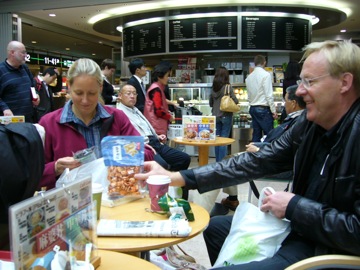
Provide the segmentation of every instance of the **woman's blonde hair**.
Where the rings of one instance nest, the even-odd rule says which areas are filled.
[[[95,77],[101,87],[103,84],[103,78],[101,70],[98,64],[94,61],[90,59],[86,58],[80,58],[73,63],[68,71],[67,78],[70,87],[73,83],[75,78],[76,78],[82,75],[86,75]]]

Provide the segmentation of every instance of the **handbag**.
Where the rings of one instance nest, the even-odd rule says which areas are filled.
[[[195,259],[184,251],[179,245],[170,246],[160,250],[157,252],[152,250],[150,256],[150,261],[154,264],[158,266],[162,269],[169,270],[208,270],[200,264],[196,263]]]
[[[259,261],[268,258],[273,257],[275,253],[279,250],[281,244],[290,232],[290,222],[285,219],[279,219],[270,213],[265,213],[260,210],[264,193],[266,189],[274,193],[276,192],[270,187],[265,187],[261,192],[258,207],[248,202],[241,202],[234,214],[229,234],[225,240],[214,266],[215,267],[234,265],[247,263],[253,261]]]
[[[240,108],[234,101],[231,97],[230,94],[230,87],[232,87],[228,84],[225,86],[224,95],[221,99],[220,106],[220,110],[226,112],[236,112],[240,111]]]

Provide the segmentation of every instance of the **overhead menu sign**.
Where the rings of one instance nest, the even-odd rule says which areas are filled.
[[[123,40],[124,56],[129,57],[137,55],[156,54],[161,53],[165,53],[166,49],[165,40],[165,21],[161,21],[157,22],[149,23],[124,28],[123,33]]]
[[[237,41],[237,16],[230,16],[228,17],[209,17],[197,18],[181,19],[169,20],[169,52],[197,51],[220,50],[238,50]]]
[[[305,45],[309,43],[309,20],[299,18],[287,17],[276,17],[254,16],[242,16],[241,47],[242,50],[277,50],[298,51],[302,49]]]

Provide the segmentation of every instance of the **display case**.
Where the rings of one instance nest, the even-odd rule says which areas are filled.
[[[212,84],[206,83],[196,83],[192,84],[169,84],[170,96],[172,101],[179,102],[179,98],[183,99],[185,105],[193,104],[197,109],[201,111],[203,115],[211,115],[211,109],[209,105],[209,97],[211,93],[212,88]]]
[[[211,93],[212,89],[212,83],[196,83],[194,84],[169,84],[170,93],[172,101],[178,102],[179,98],[183,98],[185,105],[192,104],[198,108],[204,115],[211,115],[211,108],[209,105],[209,97]],[[246,87],[246,83],[239,83],[237,84],[232,84],[235,94],[239,100],[240,110],[239,114],[244,115],[251,116],[247,113],[249,112],[249,105]],[[277,111],[280,115],[282,108],[283,104],[283,100],[282,96],[283,92],[282,88],[282,84],[278,83],[273,85],[274,93],[274,100]]]

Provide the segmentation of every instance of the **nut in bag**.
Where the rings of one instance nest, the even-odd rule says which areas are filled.
[[[105,165],[108,171],[107,180],[109,181],[108,192],[108,197],[133,196],[142,196],[141,188],[138,182],[133,176],[137,173],[142,172],[144,160],[144,138],[140,136],[106,136],[101,143],[101,149]]]

